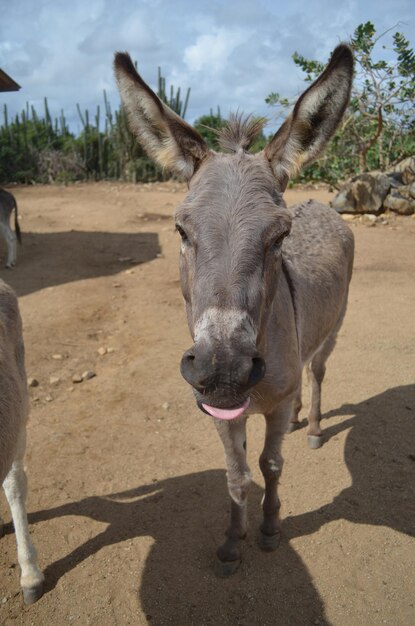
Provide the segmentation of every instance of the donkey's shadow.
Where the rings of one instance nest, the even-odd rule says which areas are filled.
[[[287,541],[283,540],[277,552],[272,554],[262,553],[256,546],[255,527],[259,524],[261,489],[254,483],[251,492],[250,533],[243,550],[244,561],[236,575],[227,580],[216,579],[213,573],[213,556],[227,521],[225,514],[228,506],[224,470],[212,470],[164,480],[109,496],[87,498],[52,509],[30,514],[31,523],[68,515],[83,516],[108,524],[105,530],[48,567],[45,571],[48,589],[53,588],[62,576],[103,547],[141,536],[152,536],[155,541],[147,558],[139,592],[141,605],[152,624],[260,624],[291,623],[296,624],[327,623],[322,601],[305,566]],[[342,518],[358,523],[383,525],[407,534],[413,534],[415,515],[413,510],[412,491],[414,481],[415,385],[394,388],[356,405],[346,405],[326,415],[326,419],[340,414],[353,415],[337,425],[327,426],[324,431],[326,440],[349,427],[345,448],[345,460],[352,477],[352,485],[318,510],[286,518],[283,522],[283,536],[290,538],[315,532],[325,523]]]
[[[287,542],[282,542],[277,554],[262,553],[256,544],[255,525],[259,525],[259,506],[262,490],[256,484],[252,485],[251,496],[258,510],[258,519],[252,521],[250,534],[243,547],[244,560],[239,571],[229,580],[218,579],[214,573],[215,551],[218,543],[222,542],[227,520],[228,497],[224,470],[210,470],[202,472],[171,478],[123,492],[101,497],[92,497],[28,515],[31,524],[63,516],[84,516],[107,524],[106,529],[45,569],[46,591],[53,589],[61,577],[104,547],[142,536],[154,537],[154,541],[145,564],[140,587],[137,580],[138,602],[152,624],[198,625],[211,624],[239,624],[243,625],[284,623],[307,624],[314,623],[327,624],[323,604],[307,570],[300,558]]]
[[[327,440],[350,427],[346,439],[344,455],[346,464],[352,478],[351,486],[341,491],[333,500],[315,511],[287,518],[284,522],[286,533],[290,537],[301,536],[312,533],[328,521],[343,519],[356,523],[386,526],[405,534],[415,535],[415,500],[413,496],[413,490],[415,482],[415,385],[407,385],[393,388],[357,404],[346,404],[324,415],[323,428],[323,438]],[[335,425],[328,426],[325,419],[341,415],[353,415]]]

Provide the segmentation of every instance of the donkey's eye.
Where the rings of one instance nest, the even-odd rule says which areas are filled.
[[[272,245],[272,249],[275,251],[280,251],[284,239],[288,233],[285,231],[282,233],[276,238],[275,239]]]
[[[188,237],[186,233],[182,227],[180,225],[176,224],[176,229],[180,236],[183,242],[187,242],[188,241]]]

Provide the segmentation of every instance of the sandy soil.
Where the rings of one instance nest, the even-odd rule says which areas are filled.
[[[28,374],[41,384],[32,390],[27,462],[30,482],[29,506],[31,530],[47,580],[45,596],[29,609],[23,606],[19,588],[14,535],[10,523],[0,545],[0,624],[61,625],[65,624],[118,625],[136,624],[213,625],[414,625],[414,590],[415,351],[414,324],[415,286],[415,219],[401,218],[371,227],[353,222],[357,251],[347,316],[328,369],[324,387],[324,446],[316,451],[307,449],[304,429],[287,436],[284,445],[285,465],[281,485],[283,539],[277,553],[261,553],[256,544],[262,481],[257,462],[263,439],[263,420],[259,415],[250,418],[248,448],[254,478],[249,509],[250,528],[241,568],[231,580],[215,579],[212,564],[227,523],[228,507],[222,446],[208,417],[197,410],[190,390],[179,375],[180,354],[190,345],[178,281],[178,244],[172,221],[173,208],[183,196],[183,186],[172,183],[138,186],[106,183],[65,187],[15,188],[25,240],[14,272],[0,269],[0,275],[18,291],[24,324]],[[289,203],[313,196],[327,201],[330,194],[319,190],[287,193]],[[73,385],[72,376],[93,369],[97,377]],[[10,518],[3,498],[0,506],[8,522]]]

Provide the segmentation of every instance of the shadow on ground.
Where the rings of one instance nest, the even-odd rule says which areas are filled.
[[[250,534],[245,544],[241,569],[232,578],[225,580],[216,579],[212,570],[215,548],[226,525],[225,512],[228,508],[224,470],[212,470],[168,479],[127,491],[100,497],[91,497],[53,509],[30,514],[30,522],[34,523],[66,515],[83,516],[108,524],[107,529],[46,568],[47,590],[51,590],[62,576],[105,546],[116,544],[131,538],[148,535],[155,540],[145,564],[138,600],[152,624],[233,624],[248,626],[255,624],[328,624],[322,601],[305,566],[286,539],[315,532],[325,523],[342,518],[352,522],[387,526],[402,533],[413,534],[415,515],[413,497],[415,458],[413,447],[415,439],[415,385],[393,388],[356,405],[345,405],[325,416],[327,425],[329,417],[351,414],[340,424],[325,427],[326,439],[349,427],[345,449],[345,459],[353,481],[350,487],[342,491],[333,501],[314,511],[287,518],[283,523],[284,538],[278,551],[271,554],[263,553],[257,548],[255,533],[259,520],[259,506],[262,490],[254,483],[251,492]]]
[[[118,274],[125,269],[154,259],[161,252],[157,233],[121,233],[77,231],[73,230],[65,232],[34,233],[28,232],[24,233],[23,247],[18,249],[17,265],[14,270],[6,270],[4,267],[0,268],[0,276],[15,289],[20,297],[44,288],[78,280]]]
[[[301,536],[315,532],[326,522],[342,519],[357,523],[385,526],[415,537],[415,501],[413,492],[415,483],[415,384],[393,388],[357,404],[346,404],[324,415],[323,428],[323,436],[326,441],[345,430],[350,429],[346,439],[344,455],[346,464],[352,478],[351,486],[341,491],[335,499],[315,511],[285,519],[284,526],[289,537]],[[340,424],[329,426],[326,420],[339,415],[352,416],[345,419]]]

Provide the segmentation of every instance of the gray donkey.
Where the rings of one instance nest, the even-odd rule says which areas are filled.
[[[247,492],[252,477],[246,459],[246,421],[249,414],[263,413],[266,423],[265,445],[259,462],[265,480],[260,545],[264,550],[274,550],[279,544],[279,501],[276,490],[282,467],[281,444],[286,431],[296,427],[301,406],[301,377],[303,366],[307,367],[311,383],[308,442],[312,449],[322,444],[320,396],[326,361],[332,350],[345,313],[353,261],[354,245],[352,233],[335,211],[313,200],[288,209],[282,197],[289,178],[318,155],[337,127],[349,100],[353,70],[353,58],[349,46],[342,44],[336,48],[325,71],[300,97],[290,115],[262,152],[251,155],[248,150],[262,126],[257,120],[234,116],[219,137],[221,145],[228,153],[213,153],[196,131],[163,104],[137,73],[128,53],[116,53],[115,72],[131,128],[151,157],[188,181],[189,190],[183,204],[176,210],[176,227],[181,237],[180,275],[188,322],[194,345],[183,355],[180,372],[193,388],[199,409],[212,416],[225,449],[228,487],[231,498],[231,517],[225,543],[218,549],[217,573],[222,576],[231,575],[237,568],[241,560],[239,540],[245,538],[247,527]]]
[[[4,282],[0,280],[0,482],[3,486],[11,511],[17,540],[18,560],[21,570],[21,583],[25,604],[32,604],[42,595],[44,577],[37,564],[36,551],[30,538],[25,504],[27,488],[27,482],[23,462],[26,444],[26,427],[28,412],[28,398],[24,358],[24,349],[21,320],[16,295]],[[0,517],[0,537],[3,524]]]
[[[15,266],[17,255],[17,240],[21,245],[21,233],[18,221],[18,212],[17,203],[13,195],[9,192],[0,188],[0,231],[6,241],[7,247],[7,256],[6,267],[11,269]],[[14,217],[15,233],[10,227],[10,217],[14,209],[15,214]]]

